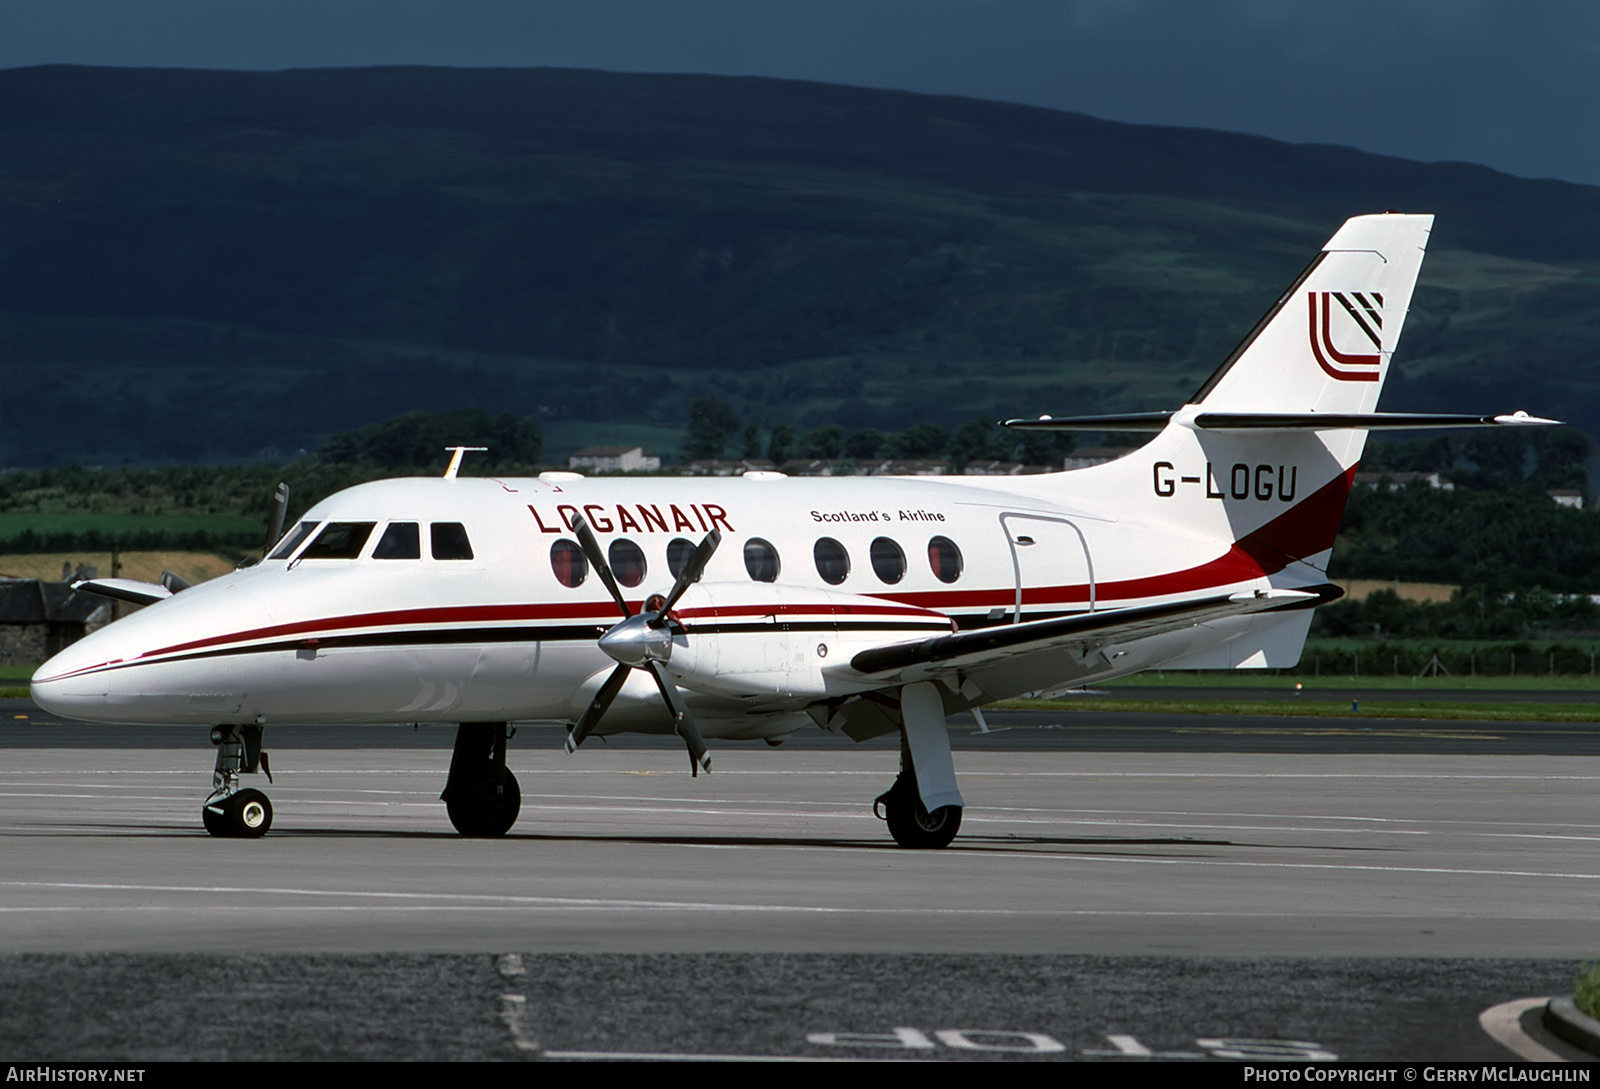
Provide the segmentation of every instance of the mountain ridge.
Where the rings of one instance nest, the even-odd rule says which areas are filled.
[[[626,74],[567,69],[307,69],[267,72],[49,67],[0,71],[0,345],[9,379],[0,391],[0,464],[241,459],[314,447],[329,435],[416,408],[476,407],[538,418],[552,452],[621,434],[669,440],[696,395],[723,395],[752,423],[902,428],[924,417],[952,428],[969,417],[1172,407],[1197,386],[1345,216],[1389,207],[1434,212],[1439,219],[1385,408],[1555,411],[1600,434],[1600,188],[1209,130],[1130,125],[1031,106],[749,77]]]

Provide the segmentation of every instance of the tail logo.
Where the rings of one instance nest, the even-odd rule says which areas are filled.
[[[1314,357],[1325,373],[1336,380],[1350,382],[1376,382],[1380,378],[1383,295],[1373,292],[1324,292],[1308,292],[1310,343]],[[1352,324],[1376,350],[1372,354],[1342,353],[1335,345],[1331,330],[1334,311],[1347,316],[1338,322],[1342,335],[1352,340],[1357,337],[1349,331]]]

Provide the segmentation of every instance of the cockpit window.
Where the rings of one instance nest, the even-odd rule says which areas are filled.
[[[459,523],[431,523],[431,546],[433,560],[470,560],[475,557],[463,525]]]
[[[389,524],[372,553],[372,559],[421,559],[419,523],[413,522],[394,522]]]
[[[303,542],[320,523],[316,521],[303,521],[288,534],[282,540],[268,558],[274,560],[285,559],[292,555],[296,548]]]
[[[377,523],[371,522],[329,522],[300,555],[299,560],[324,559],[354,559],[359,556]]]

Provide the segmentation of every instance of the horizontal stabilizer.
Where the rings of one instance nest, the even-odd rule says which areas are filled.
[[[1288,430],[1400,430],[1486,428],[1504,426],[1558,426],[1561,421],[1533,416],[1521,410],[1514,413],[1488,416],[1468,415],[1401,413],[1256,413],[1201,412],[1192,418],[1194,428],[1207,431]],[[1001,426],[1021,430],[1058,431],[1162,431],[1176,414],[1170,411],[1061,418],[1016,419],[1001,421]]]

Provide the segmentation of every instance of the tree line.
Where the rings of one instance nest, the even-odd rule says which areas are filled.
[[[955,473],[973,461],[996,460],[1060,468],[1066,455],[1075,448],[1070,432],[1007,432],[987,418],[973,418],[952,433],[926,420],[897,433],[868,427],[848,432],[836,423],[800,432],[789,423],[777,423],[764,432],[759,425],[742,421],[729,402],[715,398],[700,398],[692,403],[681,452],[686,460],[715,459],[731,455],[746,459],[767,459],[779,465],[791,460],[946,459]]]

